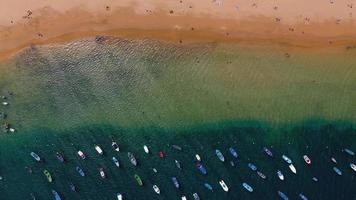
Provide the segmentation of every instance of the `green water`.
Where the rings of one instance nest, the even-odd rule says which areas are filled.
[[[356,162],[354,157],[348,156],[340,150],[347,147],[356,151],[356,56],[356,52],[343,50],[339,53],[313,52],[290,52],[291,58],[285,58],[283,48],[266,46],[248,46],[213,44],[179,46],[156,41],[107,38],[97,41],[93,37],[69,43],[46,46],[34,46],[25,50],[12,59],[0,64],[0,94],[8,96],[9,106],[0,108],[9,115],[6,120],[18,130],[15,134],[2,134],[0,144],[0,173],[4,178],[0,183],[0,199],[28,199],[31,192],[39,199],[50,199],[50,189],[54,188],[66,199],[114,199],[117,192],[122,192],[127,199],[178,199],[182,193],[190,197],[193,192],[198,192],[202,199],[278,199],[277,190],[283,191],[292,199],[297,199],[298,192],[303,192],[311,199],[355,199],[355,174],[348,166],[350,162]],[[220,148],[230,161],[227,150],[228,146],[235,146],[241,155],[235,168],[219,162],[214,154],[214,148]],[[123,164],[123,169],[116,169],[111,160],[113,153],[109,145],[112,137],[120,143],[123,151],[117,155]],[[201,176],[195,167],[193,156],[197,152],[201,154],[209,173],[207,177]],[[299,175],[293,175],[279,157],[286,152],[295,163]],[[254,162],[267,175],[268,179],[264,181],[247,169],[247,162]],[[137,153],[141,166],[135,169],[128,163],[127,150]],[[337,156],[343,176],[337,177],[333,171],[330,156]],[[277,156],[274,160],[269,159],[261,152],[262,146],[271,146]],[[41,164],[34,163],[28,153],[34,150],[45,158],[46,162]],[[63,151],[69,161],[65,166],[55,159],[55,151]],[[53,173],[55,181],[51,184],[46,182],[41,170],[46,168]],[[222,177],[231,189],[228,194],[223,193],[217,182]],[[134,173],[140,174],[146,186],[140,189],[133,180]],[[89,159],[81,162],[75,154],[80,148],[89,154]],[[107,153],[104,158],[97,155],[92,147],[98,143]],[[178,192],[170,181],[170,176],[176,176],[183,186]],[[241,182],[247,182],[256,189],[251,195],[241,188]],[[302,156],[306,152],[313,160],[313,165],[309,168],[303,163]],[[87,173],[87,177],[79,177],[74,169],[79,163]],[[97,168],[104,166],[109,178],[101,181]],[[144,156],[142,144],[148,144],[155,153],[149,156]],[[276,169],[282,169],[286,177],[285,183],[276,179]],[[79,187],[79,193],[70,193],[68,185],[69,180]],[[213,194],[202,187],[205,181],[211,183],[216,190]],[[183,153],[170,149],[167,144],[177,144],[183,147]],[[162,192],[160,197],[153,193],[152,184],[158,184]],[[180,160],[184,169],[180,173],[174,165],[174,159]],[[164,150],[168,157],[162,161],[156,154],[160,150]],[[24,166],[32,166],[35,172],[31,175],[25,170]],[[312,183],[311,176],[319,177],[319,183]],[[160,173],[153,174],[151,167],[156,167]],[[7,95],[10,90],[14,95]]]

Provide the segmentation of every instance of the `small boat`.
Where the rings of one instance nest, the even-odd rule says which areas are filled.
[[[299,193],[298,197],[299,195],[300,199],[304,200],[308,200],[308,199],[304,194],[300,193]]]
[[[182,148],[180,146],[176,145],[171,145],[172,147],[173,148],[179,151],[182,151]]]
[[[2,105],[6,106],[10,104],[7,102],[2,102]]]
[[[42,161],[41,160],[40,156],[37,154],[33,152],[31,152],[30,155],[38,162]]]
[[[213,191],[213,190],[212,186],[208,183],[204,183],[205,188],[206,188],[211,191]]]
[[[183,195],[181,198],[181,200],[187,200],[186,196]]]
[[[345,148],[344,151],[351,156],[354,156],[355,154],[352,150]]]
[[[123,200],[123,195],[121,193],[117,193],[116,197],[117,195],[117,200]]]
[[[128,152],[128,157],[131,163],[135,166],[137,166],[137,161],[133,154],[134,153]]]
[[[306,155],[304,155],[303,158],[305,162],[309,165],[311,164],[311,162],[310,158]]]
[[[197,193],[193,193],[193,196],[194,200],[200,200],[200,198],[198,194]]]
[[[277,174],[279,178],[279,179],[283,181],[284,180],[284,176],[280,170],[279,171],[278,169]]]
[[[273,154],[271,150],[266,147],[263,147],[263,150],[268,156],[273,157]]]
[[[333,157],[331,157],[331,161],[336,164],[337,164],[337,162],[335,158]]]
[[[177,160],[175,160],[175,164],[178,169],[182,169],[179,161]]]
[[[342,173],[340,169],[336,167],[333,167],[333,169],[340,177],[342,174]]]
[[[139,177],[136,173],[134,176],[134,177],[137,182],[139,186],[143,186],[143,183],[140,177],[140,175]]]
[[[100,147],[101,146],[95,145],[95,147],[94,147],[96,151],[97,151],[99,155],[103,155],[104,152],[103,151]]]
[[[152,169],[154,173],[158,173],[157,169],[155,168]]]
[[[146,154],[149,154],[150,152],[149,148],[147,147],[149,146],[144,145],[143,148]]]
[[[30,196],[32,200],[36,200],[36,198],[34,194],[32,193],[30,193]]]
[[[228,193],[229,189],[223,180],[220,180],[219,183],[222,188],[226,193],[227,191]]]
[[[158,186],[157,185],[153,185],[153,187],[154,191],[158,194],[160,194],[160,190]]]
[[[116,157],[112,157],[112,160],[117,167],[120,167],[120,165],[119,161]]]
[[[58,191],[57,193],[56,191],[52,189],[52,193],[55,199],[56,200],[61,200],[61,198],[59,194],[58,195]]]
[[[293,164],[290,164],[289,167],[291,171],[295,174],[296,174],[296,169]]]
[[[257,168],[254,164],[250,163],[248,163],[248,167],[253,171],[256,171],[257,169]]]
[[[64,158],[63,154],[62,154],[58,152],[56,152],[56,156],[59,161],[63,163],[65,161]]]
[[[350,163],[350,165],[351,169],[355,171],[356,173],[356,165],[352,163]]]
[[[160,151],[159,153],[159,157],[162,158],[164,158],[164,154],[163,151]]]
[[[293,163],[292,162],[290,158],[285,155],[282,155],[282,159],[289,164]]]
[[[285,195],[287,194],[282,193],[284,192],[278,191],[278,195],[284,200],[288,200],[289,198]]]
[[[259,171],[257,171],[258,176],[262,178],[262,179],[266,179],[266,175]]]
[[[50,181],[50,184],[53,180],[51,175],[48,170],[44,170],[43,172],[46,177],[49,183]]]
[[[315,182],[318,182],[318,179],[315,177],[314,177],[311,179]]]
[[[76,192],[77,192],[76,187],[73,183],[69,183],[69,188],[70,186],[71,191]]]
[[[99,173],[102,179],[103,177],[103,179],[106,178],[106,175],[103,168],[99,168]]]
[[[171,178],[174,185],[177,189],[180,187],[179,183],[176,177],[173,177]]]
[[[232,147],[230,147],[229,150],[232,156],[236,158],[238,157],[237,151]]]
[[[242,185],[247,191],[252,192],[253,192],[253,188],[251,186],[244,182]]]
[[[235,163],[232,159],[230,162],[230,165],[233,167],[235,167]]]
[[[204,175],[208,174],[207,173],[207,172],[204,166],[200,163],[198,163],[197,166],[198,170]]]
[[[81,151],[80,150],[77,152],[79,156],[83,159],[87,158],[86,157],[85,154]]]
[[[119,152],[120,150],[119,146],[118,145],[115,141],[114,142],[113,140],[111,145],[114,150],[115,151]]]
[[[201,157],[197,154],[195,156],[196,160],[200,162],[201,161]]]
[[[83,170],[78,166],[77,165],[76,170],[83,178],[85,175],[85,174]]]
[[[225,160],[224,156],[223,155],[220,150],[216,149],[215,152],[220,161],[224,162]]]

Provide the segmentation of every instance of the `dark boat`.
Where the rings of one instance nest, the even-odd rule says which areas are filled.
[[[266,147],[263,147],[263,150],[268,156],[273,157],[273,154],[271,150]]]
[[[233,167],[235,167],[235,163],[232,159],[230,162],[230,165]]]
[[[300,197],[300,199],[304,200],[308,200],[308,199],[304,194],[300,193],[298,196]]]
[[[288,200],[289,198],[285,195],[287,194],[282,193],[284,192],[278,191],[278,195],[284,200]]]
[[[59,194],[57,194],[59,193],[54,190],[52,190],[52,193],[55,199],[56,200],[61,200],[61,198]]]
[[[171,178],[174,185],[177,189],[180,187],[179,183],[176,177],[173,177]]]
[[[162,158],[164,158],[164,154],[163,151],[160,151],[159,153],[159,157]]]
[[[115,141],[112,141],[112,147],[115,151],[119,152],[120,150],[119,146],[118,145]]]
[[[85,174],[83,170],[78,166],[77,165],[76,170],[83,178],[85,175]]]
[[[204,166],[200,163],[198,163],[197,166],[198,170],[204,175],[208,174],[207,173],[207,172]]]
[[[253,171],[256,171],[257,169],[257,168],[254,164],[250,163],[248,163],[248,167]]]
[[[175,160],[176,167],[179,169],[182,169],[179,161],[177,160]]]
[[[232,147],[230,147],[229,150],[232,156],[236,158],[238,157],[237,151]]]
[[[132,154],[134,153],[128,152],[128,157],[131,163],[135,166],[137,166],[137,161],[134,155]]]
[[[56,156],[59,161],[63,163],[65,160],[63,154],[62,154],[58,152],[56,152]]]
[[[179,151],[182,151],[182,148],[180,146],[176,145],[171,145],[172,147],[173,148]]]
[[[266,179],[266,175],[259,171],[257,171],[258,177],[259,175],[262,179]]]
[[[206,188],[211,191],[213,191],[213,190],[212,186],[208,183],[204,183],[205,188]]]
[[[143,184],[142,180],[139,175],[135,174],[134,177],[139,186],[143,186]]]
[[[72,183],[69,183],[69,188],[70,186],[71,191],[76,192],[77,192],[76,186]]]

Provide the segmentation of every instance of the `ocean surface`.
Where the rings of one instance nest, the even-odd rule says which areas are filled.
[[[0,133],[0,200],[11,200],[31,199],[30,192],[38,199],[53,199],[50,189],[55,189],[65,200],[84,199],[103,200],[116,199],[116,193],[121,192],[125,199],[180,199],[181,195],[186,195],[190,200],[196,191],[202,199],[278,199],[277,190],[283,191],[290,199],[299,199],[298,194],[302,193],[310,199],[325,199],[356,200],[356,174],[348,165],[356,162],[356,158],[343,152],[344,147],[356,151],[356,51],[344,49],[329,51],[291,50],[283,46],[223,44],[187,44],[182,45],[150,40],[130,40],[108,37],[96,37],[60,44],[28,47],[9,60],[0,63],[0,96],[4,95],[9,105],[0,107],[0,111],[8,115],[1,123],[7,122],[16,129],[15,133]],[[205,176],[199,173],[193,156],[197,153],[202,157],[202,161],[208,172]],[[292,159],[297,171],[296,175],[292,174],[287,165],[280,157],[284,153]],[[246,166],[250,161],[268,177],[265,181]],[[129,151],[135,154],[139,162],[139,167],[132,166],[126,156]],[[31,151],[37,152],[45,161],[37,164],[30,156]],[[215,149],[220,149],[225,156],[227,162],[221,163],[215,155]],[[64,164],[59,162],[54,155],[57,151],[62,152],[68,161]],[[48,183],[42,171],[48,169],[54,177],[54,183]],[[182,187],[177,191],[170,179],[176,175]],[[229,193],[224,192],[218,183],[222,178],[230,188]],[[111,140],[117,141],[121,148],[121,152],[114,152],[111,147]],[[262,150],[265,145],[274,152],[274,158],[267,157]],[[74,169],[79,164],[88,175],[82,178]],[[139,173],[145,185],[140,188],[133,177]],[[239,157],[234,159],[228,151],[229,146],[237,149]],[[117,168],[111,161],[112,156],[118,157],[123,167]],[[253,187],[254,193],[249,193],[241,186],[244,181]],[[100,145],[105,152],[103,157],[95,152],[94,145]],[[302,157],[306,153],[312,160],[312,165],[307,166]],[[107,174],[107,179],[101,179],[98,170],[102,166]],[[76,153],[80,149],[89,157],[82,161]],[[284,173],[285,181],[280,181],[275,173],[278,169]],[[151,148],[152,154],[146,155],[141,147],[145,144]],[[68,185],[70,181],[77,186],[78,193],[71,192]],[[161,192],[159,196],[152,189],[153,184],[159,185]],[[204,186],[205,181],[213,186],[214,192],[208,191]],[[333,170],[335,165],[344,173],[339,177]],[[180,161],[183,169],[179,170],[174,164],[175,159]],[[166,158],[158,158],[158,151],[164,151]],[[183,150],[179,151],[171,147],[173,144],[181,146]],[[236,167],[229,165],[230,160],[235,160]],[[335,157],[338,163],[332,163],[330,157]],[[318,178],[318,183],[312,180],[313,175]],[[158,170],[157,174],[152,171],[154,167]],[[34,171],[30,175],[29,167]]]

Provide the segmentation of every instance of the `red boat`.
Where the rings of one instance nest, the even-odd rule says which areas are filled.
[[[159,153],[159,157],[162,158],[164,158],[164,154],[161,150]]]
[[[311,161],[307,155],[304,155],[303,158],[305,162],[309,165],[311,164]]]

